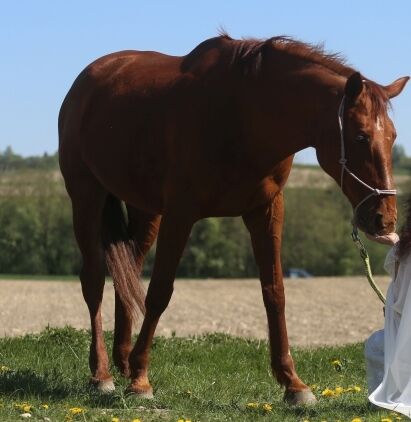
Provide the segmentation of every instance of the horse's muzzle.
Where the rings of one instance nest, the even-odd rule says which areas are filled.
[[[364,232],[374,236],[377,235],[385,235],[394,232],[396,228],[397,217],[396,200],[396,196],[381,196],[372,198],[362,204],[358,207],[354,209],[355,215],[354,213],[353,224],[355,225]]]

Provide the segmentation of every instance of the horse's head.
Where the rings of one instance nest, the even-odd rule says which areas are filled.
[[[354,210],[354,224],[367,233],[382,235],[395,230],[396,216],[396,200],[392,177],[392,148],[396,135],[395,128],[387,112],[390,98],[397,96],[401,92],[409,78],[405,77],[399,79],[387,86],[381,86],[372,81],[366,80],[358,73],[354,73],[346,82],[344,94],[340,99],[340,108],[336,112],[333,133],[336,127],[339,132],[317,146],[317,156],[320,164],[340,185],[342,190],[351,203]]]

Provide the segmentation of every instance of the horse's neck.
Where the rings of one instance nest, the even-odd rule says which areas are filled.
[[[258,104],[255,111],[251,110],[255,103],[250,107],[252,119],[256,119],[254,133],[258,141],[252,140],[263,166],[267,166],[270,159],[274,159],[278,162],[308,147],[316,147],[319,139],[325,136],[338,142],[338,106],[342,96],[343,78],[325,71],[323,75],[314,69],[294,74],[284,81],[280,88],[281,96],[265,99],[262,113],[263,117],[259,123]],[[300,87],[300,92],[294,87]]]

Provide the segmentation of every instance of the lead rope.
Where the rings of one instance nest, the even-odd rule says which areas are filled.
[[[354,225],[353,230],[351,235],[354,243],[360,251],[360,256],[363,261],[366,276],[369,283],[371,287],[385,306],[386,300],[384,295],[374,280],[371,268],[370,259],[367,251],[364,244],[361,239],[359,235],[358,230]]]

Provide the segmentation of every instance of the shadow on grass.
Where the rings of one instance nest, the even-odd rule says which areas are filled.
[[[8,396],[17,399],[27,400],[29,396],[34,396],[40,399],[48,399],[51,397],[58,400],[76,397],[91,407],[96,408],[127,408],[132,404],[142,404],[143,400],[137,400],[124,394],[125,387],[120,385],[113,394],[101,394],[90,384],[85,379],[84,383],[78,383],[65,379],[62,374],[55,370],[45,374],[40,375],[29,369],[20,369],[22,370],[10,371],[0,373],[0,395]]]
[[[353,417],[363,417],[367,414],[378,413],[379,409],[368,402],[360,403],[353,403],[346,402],[342,403],[331,403],[328,405],[323,405],[319,403],[313,406],[289,407],[286,411],[293,414],[296,416],[296,420],[300,418],[308,418],[308,419],[320,417],[324,417],[324,413],[328,413],[332,417],[336,416],[349,415]]]
[[[25,370],[10,371],[0,374],[0,393],[12,395],[18,397],[25,397],[29,394],[38,396],[39,397],[48,397],[52,395],[53,397],[62,398],[69,396],[72,392],[70,388],[64,383],[62,379],[54,374],[52,380],[50,375],[41,375],[41,376],[30,370],[24,369]]]

